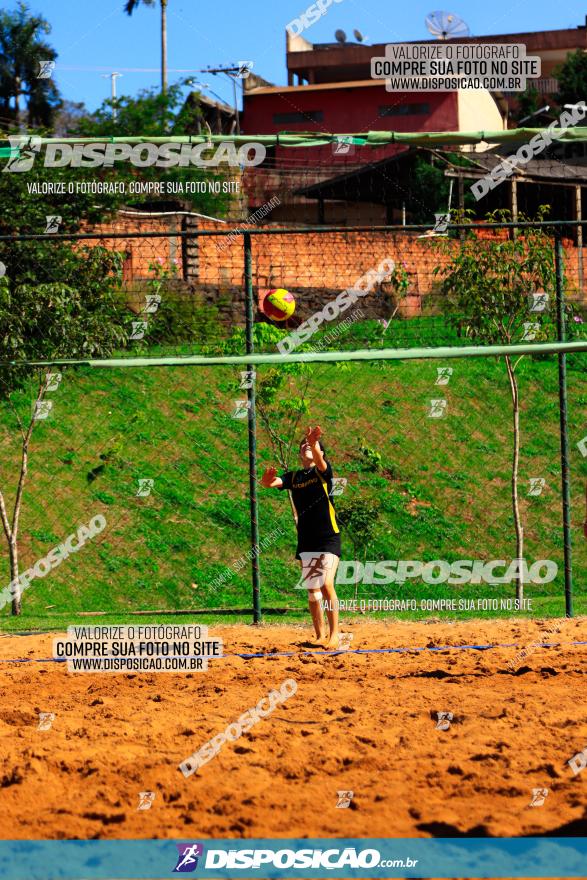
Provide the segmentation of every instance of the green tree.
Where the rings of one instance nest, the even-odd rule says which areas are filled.
[[[554,255],[551,239],[540,227],[520,229],[516,238],[509,240],[479,240],[476,230],[467,231],[457,251],[448,239],[437,246],[448,256],[448,263],[433,270],[442,277],[441,290],[446,311],[461,334],[487,345],[497,344],[512,345],[529,338],[529,332],[536,341],[547,338],[550,330],[548,312],[529,312],[529,291],[544,292],[554,301],[556,282]],[[511,396],[513,446],[511,480],[511,499],[516,538],[516,559],[523,559],[524,531],[519,504],[518,482],[520,453],[520,392],[516,370],[523,356],[514,359],[508,354],[504,358]],[[488,215],[487,220],[491,222],[511,220],[509,212],[501,210]],[[523,599],[523,576],[521,572],[516,579],[516,598]],[[543,220],[545,208],[541,210],[536,220]]]
[[[12,614],[20,614],[22,586],[19,580],[19,531],[23,494],[28,472],[31,443],[35,427],[43,421],[53,380],[52,374],[41,371],[36,382],[27,366],[5,366],[7,362],[107,356],[127,340],[128,314],[117,294],[121,263],[119,255],[105,248],[93,247],[71,255],[71,261],[77,261],[77,273],[71,273],[75,280],[45,283],[15,282],[8,272],[0,278],[0,364],[0,401],[13,412],[20,451],[16,479],[11,481],[5,463],[0,475],[0,520],[8,549],[12,595]]]
[[[12,120],[16,127],[21,127],[21,101],[24,97],[27,107],[27,121],[29,127],[50,126],[60,102],[59,93],[52,79],[40,76],[42,62],[54,62],[58,54],[44,38],[52,30],[49,24],[42,16],[32,15],[27,5],[20,0],[15,11],[0,10],[0,112],[4,121]]]
[[[0,258],[13,284],[50,283],[57,280],[74,285],[83,265],[68,241],[55,239],[50,235],[43,236],[47,226],[47,216],[60,216],[59,232],[77,233],[85,221],[90,225],[98,223],[113,213],[124,200],[124,195],[75,191],[76,184],[95,179],[95,169],[46,168],[38,155],[30,172],[0,173],[0,236],[11,236],[9,240],[0,241]],[[40,239],[18,240],[18,235],[40,235]],[[69,183],[75,188],[69,193]]]
[[[68,100],[62,100],[53,121],[52,132],[55,137],[68,137],[75,128],[79,126],[81,118],[90,116],[90,113],[83,102],[76,102]]]
[[[189,103],[184,100],[183,91],[185,83],[178,82],[169,87],[164,94],[153,89],[141,89],[137,96],[122,95],[114,99],[106,99],[93,114],[80,117],[78,123],[74,125],[71,132],[73,136],[100,137],[148,136],[183,135],[195,129],[200,115],[197,102]]]
[[[565,62],[554,70],[554,75],[558,81],[559,89],[555,99],[561,106],[566,103],[573,104],[584,100],[587,93],[587,54],[582,49],[568,54]]]
[[[423,154],[419,154],[416,158],[415,163],[406,181],[406,203],[411,215],[411,221],[420,224],[429,224],[433,221],[435,213],[446,212],[448,208],[450,189],[450,180],[444,174],[445,164],[436,164],[434,159]],[[469,165],[467,159],[456,154],[447,154],[452,164],[465,166]],[[465,208],[473,208],[476,202],[468,189],[465,193]],[[454,205],[455,199],[454,192],[452,199]]]
[[[92,138],[115,137],[160,137],[182,135],[197,130],[200,111],[196,103],[188,103],[183,98],[183,83],[174,83],[164,94],[152,89],[141,90],[137,97],[123,95],[113,101],[108,98],[91,116],[81,115],[70,131],[71,136]],[[102,169],[102,176],[128,183],[140,174],[141,180],[168,182],[170,187],[176,184],[179,197],[192,205],[193,209],[201,213],[219,217],[225,215],[234,197],[223,191],[224,181],[241,170],[220,165],[212,169],[191,164],[186,167],[177,166],[165,169],[153,165],[137,169],[126,161],[117,163],[114,169]],[[154,201],[152,196],[131,196],[126,197],[125,204],[138,205],[146,201]],[[187,192],[185,185],[188,181],[192,184],[202,182],[206,184],[193,193]],[[116,119],[112,111],[116,107]]]
[[[541,99],[540,94],[534,86],[530,84],[518,97],[518,106],[515,114],[515,118],[518,123],[523,119],[530,116],[540,109],[545,104]]]
[[[161,90],[164,94],[167,89],[167,5],[168,0],[159,0],[161,13]],[[153,8],[156,4],[156,0],[126,0],[124,10],[130,17],[141,4]]]

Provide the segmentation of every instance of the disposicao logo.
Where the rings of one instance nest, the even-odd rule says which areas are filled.
[[[47,168],[85,168],[112,167],[118,162],[128,162],[138,168],[154,166],[164,168],[197,166],[202,167],[218,167],[221,163],[233,166],[253,166],[261,164],[266,156],[266,147],[258,142],[245,143],[238,147],[231,142],[220,142],[214,145],[210,142],[192,143],[171,143],[155,144],[147,142],[132,144],[121,142],[75,144],[47,142],[44,149],[43,164]],[[21,173],[31,170],[37,157],[41,155],[42,142],[39,137],[14,136],[9,138],[9,158],[2,172]]]
[[[183,873],[194,872],[198,864],[198,860],[203,854],[204,849],[202,844],[198,843],[181,843],[176,845],[178,852],[178,857],[176,865],[172,872]]]

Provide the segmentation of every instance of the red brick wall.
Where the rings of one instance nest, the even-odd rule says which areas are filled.
[[[134,281],[154,276],[153,270],[148,267],[161,259],[166,267],[171,266],[176,258],[179,277],[183,276],[182,251],[181,240],[175,233],[181,230],[182,215],[177,214],[161,217],[141,218],[120,214],[115,219],[83,230],[84,232],[110,233],[165,232],[170,234],[160,238],[127,238],[116,239],[106,237],[94,242],[129,255],[125,260],[123,269],[125,281]],[[90,244],[95,243],[89,239]]]
[[[352,285],[370,269],[375,269],[385,257],[404,263],[410,279],[410,296],[402,303],[401,312],[407,316],[420,313],[422,297],[434,291],[436,280],[433,269],[449,260],[438,252],[437,240],[421,237],[417,233],[349,232],[338,233],[310,233],[252,236],[253,280],[257,296],[274,287],[284,287],[298,294],[298,315],[303,318],[320,308],[341,290]],[[190,247],[195,256],[190,256],[189,266],[183,266],[181,239],[173,233],[182,229],[182,215],[141,219],[139,224],[135,218],[121,216],[112,224],[105,224],[94,230],[104,232],[163,231],[169,234],[162,238],[103,240],[105,245],[129,253],[125,268],[125,277],[130,282],[150,277],[149,265],[159,260],[168,266],[174,259],[178,260],[178,271],[194,288],[205,290],[207,302],[214,302],[217,295],[228,292],[234,302],[233,313],[238,321],[242,313],[240,301],[244,294],[244,260],[242,234],[233,238],[203,236],[191,239]],[[566,272],[572,288],[578,288],[578,251],[568,239],[565,243]],[[387,307],[381,297],[372,295],[361,300],[361,308],[376,316],[385,315]],[[228,230],[227,224],[197,218],[197,228],[201,230]],[[450,245],[455,252],[459,249],[459,242],[455,241]],[[503,238],[507,233],[502,231],[498,235]]]
[[[259,290],[275,287],[284,287],[294,292],[301,288],[323,288],[327,290],[341,290],[355,283],[361,275],[378,265],[382,259],[391,257],[396,263],[404,263],[411,281],[410,292],[417,297],[430,293],[438,281],[433,270],[438,266],[447,264],[449,257],[440,253],[437,245],[438,239],[424,237],[414,232],[378,232],[306,233],[291,235],[252,236],[253,282]],[[203,236],[199,241],[199,279],[202,283],[231,286],[244,284],[242,236],[234,240]],[[571,286],[578,286],[578,250],[568,239],[565,243],[565,270]],[[203,220],[198,227],[208,229],[220,229],[223,225]],[[481,237],[507,237],[507,232],[502,230],[497,233],[483,233]],[[459,251],[459,242],[455,240],[451,245],[452,253]]]

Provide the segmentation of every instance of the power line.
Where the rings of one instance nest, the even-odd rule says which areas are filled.
[[[59,70],[70,71],[75,71],[96,72],[107,71],[112,68],[108,66],[71,66],[58,64],[55,69],[55,73]],[[142,73],[153,72],[160,73],[160,68],[129,68],[117,66],[117,69],[126,73],[133,73],[131,72]],[[189,68],[191,69],[168,69],[168,72],[176,73],[192,73],[203,72],[198,69]]]

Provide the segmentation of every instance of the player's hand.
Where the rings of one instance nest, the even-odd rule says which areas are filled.
[[[273,467],[268,467],[265,471],[261,479],[261,484],[267,488],[271,488],[272,484],[275,479],[277,475],[277,470]]]
[[[321,427],[318,425],[313,428],[309,426],[306,433],[306,439],[309,444],[313,447],[319,440],[323,433]]]

